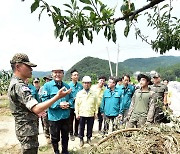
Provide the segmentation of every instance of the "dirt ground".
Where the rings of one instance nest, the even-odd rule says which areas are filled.
[[[20,152],[20,146],[19,142],[16,137],[15,132],[15,125],[13,116],[0,116],[0,154],[12,154],[16,153],[16,154]],[[38,137],[40,146],[39,154],[53,154],[53,151],[50,145],[47,145],[46,139],[44,135],[41,123],[41,121],[40,120],[39,135]],[[80,149],[79,144],[79,138],[76,137],[74,141],[69,140],[69,150],[74,152]],[[98,134],[97,129],[98,124],[97,120],[95,120],[94,129],[92,140],[92,143],[96,143],[102,138],[100,134]],[[85,143],[84,148],[89,147],[89,145]],[[86,142],[86,137],[85,140]]]

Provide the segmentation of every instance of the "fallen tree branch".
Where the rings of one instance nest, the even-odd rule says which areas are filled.
[[[110,138],[118,134],[123,132],[134,131],[139,131],[142,129],[138,128],[127,128],[129,129],[124,129],[116,131],[113,132],[106,137],[101,140],[97,143],[97,147],[98,146],[109,139]]]

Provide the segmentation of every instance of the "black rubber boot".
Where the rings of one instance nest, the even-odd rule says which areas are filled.
[[[60,154],[59,151],[58,147],[58,143],[54,143],[52,144],[54,151],[55,154]]]

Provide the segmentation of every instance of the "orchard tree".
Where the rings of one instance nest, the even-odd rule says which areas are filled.
[[[84,45],[84,38],[92,42],[94,33],[95,31],[97,34],[101,31],[105,32],[104,33],[104,37],[116,43],[117,38],[116,33],[116,29],[115,25],[121,21],[126,23],[126,26],[124,28],[124,35],[127,37],[131,28],[134,27],[135,29],[136,40],[138,36],[139,37],[151,46],[153,50],[162,54],[169,50],[173,48],[176,50],[180,49],[180,20],[176,17],[172,16],[173,7],[171,4],[173,0],[145,0],[147,4],[140,8],[136,8],[136,4],[128,0],[120,0],[122,3],[120,8],[111,8],[105,4],[100,0],[72,0],[65,4],[63,4],[66,9],[62,10],[60,9],[63,7],[59,7],[48,4],[46,0],[34,0],[34,2],[31,6],[31,12],[33,12],[37,9],[41,9],[39,15],[39,20],[40,20],[42,12],[46,11],[48,15],[52,18],[55,28],[54,33],[56,38],[59,38],[61,42],[66,36],[71,44],[76,36],[77,40]],[[146,15],[147,17],[148,26],[155,30],[156,30],[156,38],[153,40],[142,34],[141,30],[137,26],[138,17],[142,15]],[[115,11],[119,11],[119,14],[123,15],[119,17],[115,17]],[[163,2],[163,6],[159,3]],[[140,1],[135,2],[140,4]],[[78,4],[83,3],[80,5]]]

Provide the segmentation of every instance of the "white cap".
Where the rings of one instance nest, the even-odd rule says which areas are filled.
[[[53,67],[52,70],[52,71],[56,71],[55,70],[57,71],[58,70],[64,71],[63,67],[61,66],[55,66],[57,67]]]
[[[91,78],[89,76],[85,76],[82,78],[82,82],[91,82]]]

